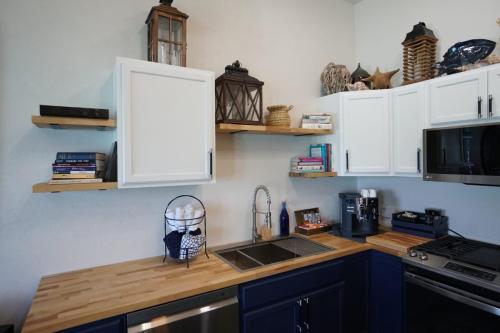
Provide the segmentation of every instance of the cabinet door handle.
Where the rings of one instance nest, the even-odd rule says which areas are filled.
[[[213,151],[211,148],[209,151],[209,173],[211,179],[213,176]]]
[[[482,117],[482,98],[480,95],[478,98],[478,118],[481,119]]]
[[[419,148],[417,148],[417,170],[420,175],[421,172],[421,149]]]
[[[493,117],[493,96],[491,93],[488,97],[488,116],[489,118]]]
[[[309,331],[310,327],[310,314],[309,303],[309,299],[307,296],[305,299],[304,297],[305,309],[305,315],[303,318],[303,324],[307,331]]]
[[[346,171],[349,172],[349,152],[350,151],[346,150]]]

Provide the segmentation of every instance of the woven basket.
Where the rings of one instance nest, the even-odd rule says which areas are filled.
[[[288,112],[293,109],[293,106],[281,105],[271,106],[267,107],[269,113],[266,117],[266,125],[269,126],[290,127],[291,123],[291,119]]]

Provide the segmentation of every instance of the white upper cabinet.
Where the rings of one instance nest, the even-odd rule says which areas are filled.
[[[500,67],[496,67],[496,68],[488,72],[488,118],[500,118]]]
[[[389,99],[387,91],[363,91],[365,92],[347,93],[342,95],[342,124],[343,146],[342,155],[343,153],[345,174],[349,175],[364,174],[389,174],[391,170],[390,167],[390,139],[391,135]]]
[[[120,188],[203,184],[213,182],[215,156],[214,73],[205,71],[131,59],[118,58],[115,71],[115,97],[118,125],[117,131],[118,139],[118,183]]]
[[[485,70],[455,74],[430,81],[430,119],[432,124],[440,124],[454,122],[487,119],[488,74]]]
[[[409,86],[393,89],[391,93],[393,136],[393,170],[394,174],[411,176],[417,176],[421,174],[422,166],[422,133],[424,126],[426,110],[426,86],[422,84],[414,84]]]

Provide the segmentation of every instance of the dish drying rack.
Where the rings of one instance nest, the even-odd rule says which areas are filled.
[[[193,259],[200,254],[202,247],[204,250],[205,255],[208,259],[209,257],[206,244],[207,240],[206,225],[206,210],[204,205],[201,200],[191,195],[180,195],[171,200],[167,205],[164,212],[164,236],[165,254],[162,262],[166,262],[168,256],[175,261],[186,263],[186,267],[189,268],[189,263],[190,259]],[[184,232],[189,233],[188,227],[197,226],[202,231],[203,241],[195,247],[180,247],[180,253],[184,253],[184,259],[174,258],[170,256],[166,240],[167,234],[167,226],[172,227],[168,229],[170,230],[178,229],[178,223],[183,224]],[[168,218],[167,215],[167,211],[169,210],[173,203],[182,198],[189,198],[197,202],[201,206],[203,213],[200,217],[184,219]]]

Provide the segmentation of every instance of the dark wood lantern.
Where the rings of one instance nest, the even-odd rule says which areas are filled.
[[[153,7],[150,12],[146,21],[148,28],[148,60],[150,61],[186,67],[186,53],[187,49],[186,36],[186,24],[188,15],[171,6],[172,0],[160,0],[160,5]]]
[[[436,51],[438,39],[435,36],[432,30],[428,29],[425,24],[425,23],[421,22],[414,26],[412,31],[407,34],[405,39],[402,44],[403,46],[403,83],[404,85],[426,80],[431,79],[435,77],[435,70],[434,65],[436,61]]]
[[[237,124],[260,125],[264,125],[263,114],[262,87],[265,83],[247,74],[248,70],[242,67],[238,60],[231,65],[225,66],[225,73],[218,77],[215,82],[216,100],[216,123],[232,123]]]

